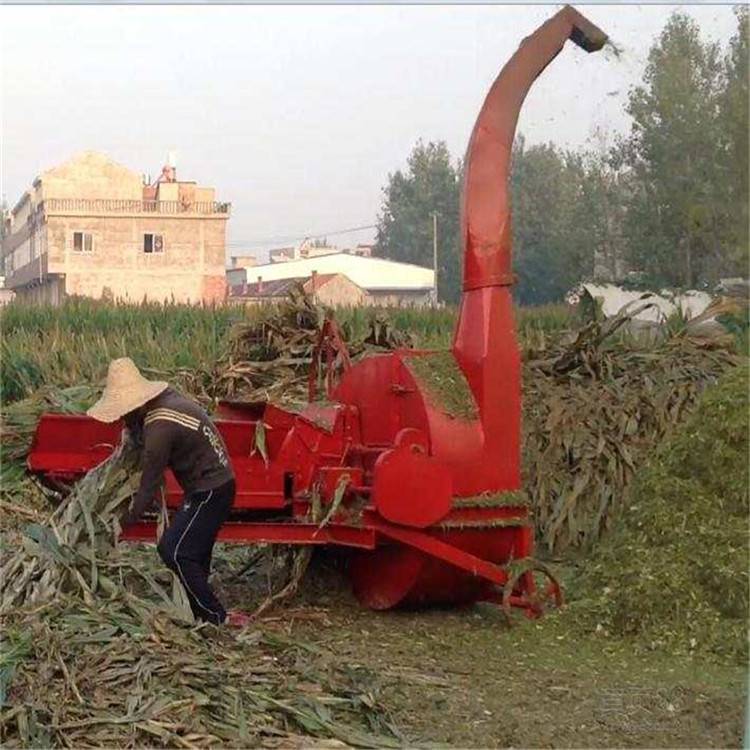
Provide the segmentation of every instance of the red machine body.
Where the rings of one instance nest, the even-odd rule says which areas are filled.
[[[451,354],[477,411],[474,418],[452,414],[416,373],[415,358],[436,356],[430,352],[401,350],[365,358],[347,368],[337,384],[328,379],[330,405],[311,404],[301,413],[293,413],[268,403],[221,403],[214,420],[226,443],[237,478],[237,495],[230,519],[221,530],[219,540],[238,543],[331,544],[351,548],[349,570],[354,590],[363,605],[375,608],[495,599],[524,608],[532,616],[541,610],[530,564],[515,575],[510,562],[529,559],[533,551],[533,528],[526,508],[512,493],[520,488],[520,358],[515,336],[510,287],[512,283],[510,213],[507,186],[511,148],[520,107],[531,84],[570,38],[588,52],[602,48],[607,36],[567,5],[525,40],[494,82],[477,120],[467,152],[462,211],[465,285]],[[39,423],[28,462],[30,470],[55,487],[74,481],[108,455],[120,438],[120,424],[108,425],[80,416],[45,415]],[[147,541],[155,537],[155,523],[146,521],[125,529],[124,538]],[[181,492],[172,475],[167,475],[167,504],[174,509],[181,501]],[[320,346],[342,346],[334,327],[326,324]],[[265,434],[266,456],[256,449],[256,430],[261,422]],[[543,593],[560,603],[559,586],[553,581]],[[331,518],[313,517],[315,506]]]

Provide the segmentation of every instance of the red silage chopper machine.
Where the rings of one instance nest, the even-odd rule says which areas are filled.
[[[348,569],[355,594],[363,604],[373,609],[492,600],[522,608],[529,617],[541,613],[545,603],[560,603],[560,588],[551,576],[538,587],[534,573],[545,568],[532,562],[533,530],[526,505],[520,499],[520,357],[515,337],[511,293],[511,226],[507,183],[512,143],[520,108],[532,83],[569,39],[588,52],[602,48],[606,35],[568,5],[526,38],[492,85],[474,127],[466,157],[462,204],[463,294],[451,352],[402,350],[370,355],[347,367],[330,387],[325,404],[312,402],[298,414],[268,403],[221,403],[215,421],[226,443],[238,481],[234,510],[218,536],[223,542],[336,545],[350,550]],[[82,416],[44,415],[37,427],[28,468],[49,483],[74,481],[107,456],[120,437],[120,424],[106,425]],[[124,529],[123,539],[154,540],[155,522],[144,521]],[[324,327],[318,357],[343,346],[333,326]],[[167,506],[178,507],[182,496],[172,475],[167,473]],[[267,456],[255,451],[257,425],[263,422]],[[448,367],[450,391],[438,387]]]

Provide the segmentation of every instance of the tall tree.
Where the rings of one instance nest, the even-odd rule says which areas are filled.
[[[632,171],[634,189],[629,204],[626,230],[630,239],[630,264],[644,271],[653,282],[690,286],[717,277],[726,248],[725,223],[727,208],[722,198],[720,168],[722,153],[719,118],[722,81],[720,50],[716,43],[703,43],[697,23],[682,12],[675,11],[650,51],[642,85],[631,90],[627,110],[633,119],[631,133],[621,149],[626,163]]]
[[[2,243],[5,237],[6,229],[6,221],[9,215],[9,208],[6,200],[2,199],[0,202],[0,276],[5,276],[5,258],[2,249]]]
[[[591,278],[597,281],[620,283],[626,272],[625,254],[627,245],[624,231],[625,205],[629,188],[627,171],[606,151],[582,154],[583,173],[582,177],[581,198],[574,210],[573,220],[577,228],[578,241],[588,252],[593,251],[593,257],[586,255],[579,266],[582,279]]]
[[[721,129],[720,135],[725,143],[723,166],[725,171],[723,183],[726,189],[726,199],[729,210],[727,219],[729,248],[725,272],[743,275],[747,273],[749,240],[748,231],[750,220],[748,213],[749,196],[748,185],[750,166],[748,147],[750,125],[748,119],[750,104],[748,96],[748,79],[750,75],[750,64],[748,54],[749,21],[750,13],[747,6],[741,6],[735,9],[737,20],[737,31],[730,40],[728,52],[724,62],[725,84],[720,103]]]
[[[514,143],[511,179],[514,249],[514,268],[519,280],[514,293],[521,304],[539,304],[561,300],[570,289],[583,278],[589,277],[593,274],[595,241],[588,206],[597,203],[592,186],[586,186],[586,167],[582,155],[562,152],[552,144],[526,146],[523,136],[519,135]]]
[[[437,214],[438,240],[438,290],[441,301],[456,303],[460,294],[459,213],[460,169],[453,165],[445,141],[424,144],[420,139],[408,158],[406,171],[399,170],[389,176],[387,184],[383,190],[383,204],[378,218],[375,251],[377,255],[429,267],[433,266],[433,213]]]

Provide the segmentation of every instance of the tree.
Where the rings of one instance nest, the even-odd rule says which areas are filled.
[[[563,151],[552,144],[527,146],[520,134],[514,143],[511,179],[515,271],[520,278],[514,292],[520,304],[538,304],[562,299],[568,290],[586,278],[620,282],[626,269],[640,271],[646,284],[690,287],[716,281],[719,276],[746,274],[748,253],[748,8],[736,9],[738,27],[724,56],[718,44],[703,42],[696,22],[680,11],[674,12],[651,48],[642,84],[631,88],[627,109],[633,120],[630,133],[610,149],[600,148],[597,153]],[[460,296],[461,257],[459,219],[461,164],[453,166],[445,143],[419,143],[409,157],[406,170],[389,175],[378,223],[376,254],[422,265],[432,266],[432,212],[438,212],[440,297],[454,303]]]
[[[625,164],[631,171],[633,188],[627,207],[626,229],[629,239],[629,259],[632,265],[645,272],[653,283],[688,286],[717,277],[727,250],[726,223],[728,210],[721,191],[722,139],[719,107],[722,91],[722,71],[718,44],[702,42],[696,21],[676,10],[650,50],[643,85],[631,89],[627,110],[633,119],[631,132],[619,149]]]
[[[561,151],[552,144],[526,146],[523,136],[519,135],[514,143],[511,179],[512,214],[514,245],[514,269],[518,277],[515,295],[521,305],[537,304],[558,301],[577,283],[593,274],[596,239],[596,224],[591,221],[592,206],[602,204],[596,194],[598,183],[587,184],[587,167],[584,155]]]
[[[5,237],[6,231],[6,221],[9,216],[9,211],[7,201],[3,198],[0,202],[0,276],[5,276],[5,256],[3,252],[2,243]]]
[[[459,214],[460,168],[453,165],[445,141],[425,144],[420,140],[409,155],[405,172],[399,170],[388,176],[388,182],[383,191],[383,203],[377,223],[376,255],[429,267],[433,266],[433,213],[437,213],[438,239],[438,289],[440,300],[452,303],[458,302],[460,294],[460,271]]]
[[[727,273],[744,275],[747,271],[749,238],[748,229],[750,218],[748,214],[748,181],[750,166],[748,151],[748,136],[749,130],[748,113],[750,106],[748,95],[748,78],[750,74],[750,65],[748,55],[749,18],[750,14],[746,5],[735,9],[738,24],[736,33],[729,42],[729,49],[724,61],[725,84],[720,101],[721,134],[724,140],[724,158],[721,163],[725,171],[723,183],[726,189],[725,199],[729,208],[728,217],[728,230]]]
[[[582,278],[590,277],[596,281],[620,283],[625,276],[626,268],[625,258],[627,245],[624,230],[625,206],[629,190],[628,174],[608,150],[582,154],[583,170],[581,192],[581,199],[576,208],[573,220],[579,227],[579,242],[593,252],[593,258],[587,255],[580,268]]]

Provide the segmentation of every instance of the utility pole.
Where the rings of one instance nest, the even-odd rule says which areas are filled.
[[[437,306],[438,300],[438,271],[437,248],[437,212],[432,212],[433,224],[433,264],[434,278],[433,301],[433,306]]]

